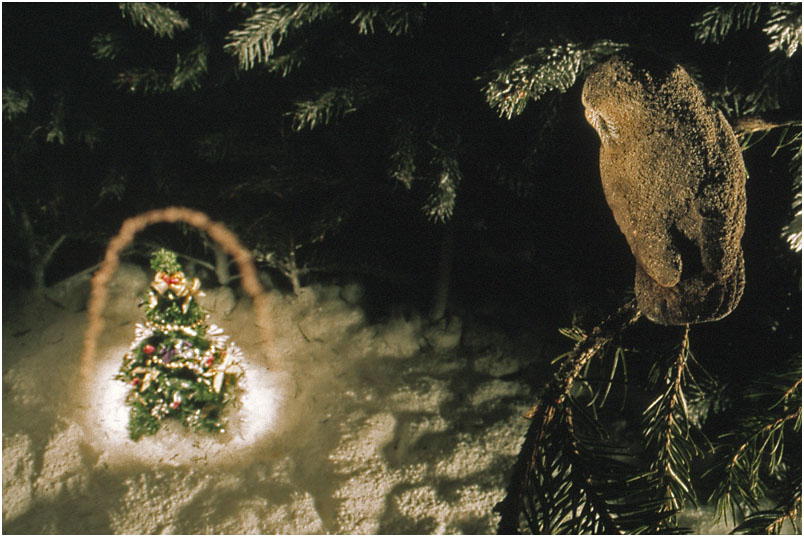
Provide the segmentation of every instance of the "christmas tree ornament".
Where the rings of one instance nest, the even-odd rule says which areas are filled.
[[[223,432],[223,413],[226,406],[236,398],[237,379],[244,373],[240,365],[241,352],[218,327],[207,323],[207,314],[194,299],[202,295],[198,278],[188,281],[172,251],[160,250],[152,256],[151,264],[156,273],[149,289],[144,323],[138,323],[135,328],[135,339],[125,357],[117,378],[132,386],[127,401],[131,408],[129,430],[132,439],[157,432],[165,418],[175,418],[188,428],[213,432]]]
[[[596,67],[585,80],[582,97],[587,119],[600,136],[600,173],[604,192],[617,224],[623,233],[636,260],[635,291],[640,310],[654,322],[667,325],[680,325],[717,320],[729,314],[738,304],[744,289],[744,264],[741,243],[745,224],[746,202],[745,189],[746,171],[737,139],[722,114],[707,105],[701,92],[682,67],[648,53],[621,53]]]

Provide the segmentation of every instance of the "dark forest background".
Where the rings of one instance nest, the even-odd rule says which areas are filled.
[[[144,9],[141,4],[19,4],[3,6],[3,287],[29,286],[39,290],[100,261],[106,243],[126,217],[157,207],[181,205],[204,210],[239,233],[278,286],[358,278],[370,288],[369,299],[404,301],[430,309],[447,287],[452,307],[493,306],[519,315],[539,312],[551,315],[614,303],[632,285],[633,261],[604,201],[597,168],[597,136],[584,120],[580,96],[584,71],[622,46],[648,47],[683,64],[730,120],[773,111],[790,120],[800,118],[800,49],[767,31],[775,5],[733,5],[712,21],[712,6],[655,4],[347,4],[279,5],[181,4]],[[749,276],[747,299],[773,278],[751,278],[799,261],[785,242],[783,227],[793,220],[799,144],[793,133],[772,129],[744,154],[750,172],[748,231],[745,238]],[[141,260],[156,243],[214,266],[214,250],[195,231],[167,226],[147,230],[128,257]],[[439,264],[451,261],[451,281],[439,276]],[[208,279],[229,283],[227,274],[209,272]],[[771,50],[774,38],[789,49]]]

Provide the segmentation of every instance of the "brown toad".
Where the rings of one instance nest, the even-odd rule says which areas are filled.
[[[636,260],[635,291],[640,309],[652,321],[669,326],[717,320],[729,314],[738,304],[744,288],[744,265],[741,244],[746,212],[745,189],[746,172],[737,140],[722,114],[707,106],[700,90],[682,67],[647,53],[623,52],[595,67],[585,81],[582,98],[587,119],[600,135],[600,173],[604,192],[617,224],[624,235]]]

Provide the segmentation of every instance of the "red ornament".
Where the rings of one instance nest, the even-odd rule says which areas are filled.
[[[206,358],[204,362],[204,366],[209,367],[214,361],[214,356],[210,356]]]
[[[170,403],[171,410],[172,409],[177,409],[180,405],[181,404],[180,401],[174,401]]]
[[[130,382],[131,385],[136,386],[141,382],[141,379],[138,377],[134,377]]]
[[[166,275],[163,275],[161,279],[165,282],[165,283],[170,284],[172,279],[169,275],[165,274]]]
[[[156,349],[155,348],[152,344],[147,344],[143,346],[142,350],[144,353],[149,355],[154,353]]]
[[[181,283],[181,279],[177,277],[173,277],[175,278],[171,278],[169,283],[172,284],[177,284]]]

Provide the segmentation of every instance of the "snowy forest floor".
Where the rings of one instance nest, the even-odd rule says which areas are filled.
[[[528,422],[522,417],[546,378],[551,358],[569,348],[553,328],[535,327],[513,333],[452,317],[434,327],[409,310],[370,323],[359,305],[362,289],[356,285],[305,288],[298,298],[272,291],[267,300],[272,336],[265,353],[249,299],[239,299],[227,288],[208,290],[202,302],[210,312],[210,322],[221,326],[246,355],[239,403],[229,411],[226,434],[193,434],[176,425],[133,443],[127,433],[126,385],[114,378],[142,315],[136,304],[149,282],[144,270],[123,264],[110,285],[105,328],[89,378],[81,379],[79,361],[86,320],[87,279],[50,288],[50,296],[60,304],[21,296],[3,306],[3,533],[204,533],[494,533],[498,518],[491,510],[500,501]],[[698,533],[719,532],[709,511],[688,514]]]

